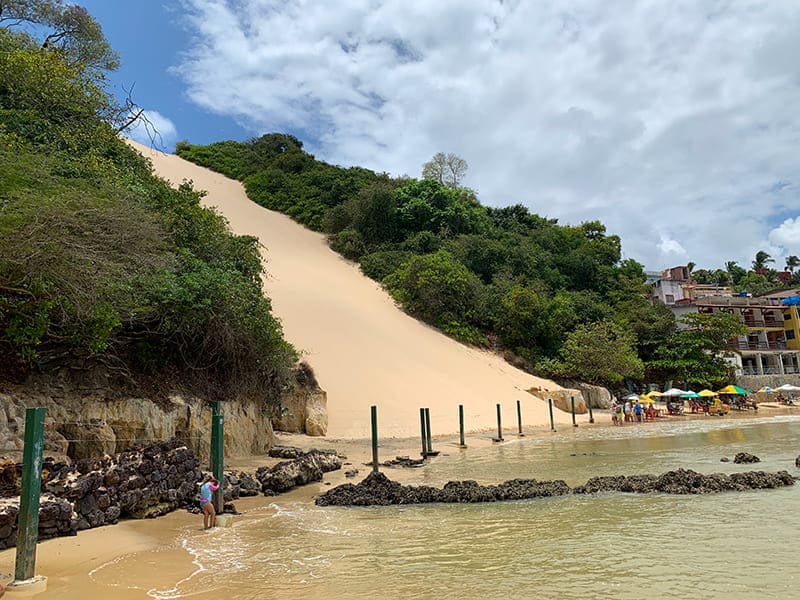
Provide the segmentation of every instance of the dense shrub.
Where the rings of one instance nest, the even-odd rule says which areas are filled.
[[[26,35],[0,28],[0,313],[0,377],[12,372],[22,378],[33,369],[45,371],[68,365],[74,367],[101,363],[129,378],[168,370],[185,384],[222,395],[241,392],[271,398],[281,391],[298,356],[285,340],[261,290],[261,261],[257,239],[231,235],[224,217],[200,205],[201,194],[186,183],[176,190],[153,175],[147,161],[119,139],[106,118],[113,110],[113,103],[103,92],[91,70],[64,53],[43,48]],[[242,176],[248,170],[238,168],[252,157],[236,146],[223,146],[230,174]]]

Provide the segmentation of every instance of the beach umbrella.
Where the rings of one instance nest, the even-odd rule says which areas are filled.
[[[681,396],[687,392],[678,388],[670,388],[670,389],[664,392],[663,395],[666,396]]]
[[[653,398],[660,397],[664,396],[664,394],[656,390],[653,390],[643,396],[651,399]]]
[[[710,390],[706,389],[699,391],[698,394],[701,397],[716,397],[718,394]]]
[[[655,403],[655,400],[645,395],[641,396],[641,397],[639,401],[642,403]]]
[[[735,385],[730,385],[725,387],[718,391],[719,394],[744,395],[748,395],[752,393],[745,389]]]
[[[691,391],[688,392],[681,395],[682,398],[699,398],[703,396],[699,395],[701,394]]]
[[[640,400],[641,396],[637,394],[633,393],[626,396],[622,399],[627,400]]]
[[[767,386],[765,386],[758,390],[757,393],[773,393],[774,391],[771,387]]]
[[[790,384],[787,383],[775,389],[774,391],[800,391],[800,387]]]

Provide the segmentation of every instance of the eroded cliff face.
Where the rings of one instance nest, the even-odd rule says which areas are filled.
[[[210,448],[212,405],[208,400],[174,394],[158,400],[142,397],[120,397],[95,380],[92,387],[68,385],[54,379],[26,385],[5,385],[0,390],[0,456],[19,458],[23,447],[26,408],[44,406],[46,410],[45,455],[77,459],[118,453],[134,445],[178,438],[204,462],[208,461]],[[275,441],[271,418],[280,421],[280,415],[272,415],[260,398],[230,398],[221,403],[224,420],[224,444],[226,457],[266,454]],[[281,429],[304,434],[308,425],[312,425],[313,435],[324,435],[327,422],[324,392],[315,385],[297,385],[280,401],[292,407],[294,415],[301,406],[304,418],[297,423],[279,423]]]
[[[22,387],[0,394],[0,454],[12,457],[22,450],[26,407],[45,406],[47,413],[46,419],[45,452],[50,455],[66,455],[74,459],[120,452],[133,445],[175,438],[180,439],[203,460],[208,460],[211,434],[211,404],[201,399],[171,396],[165,401],[156,402],[147,398],[108,399],[102,396],[54,395],[28,390]],[[225,454],[235,456],[266,453],[275,441],[269,415],[263,411],[263,403],[247,399],[234,399],[223,402]]]

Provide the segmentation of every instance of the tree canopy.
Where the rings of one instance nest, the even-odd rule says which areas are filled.
[[[464,159],[453,153],[445,153],[439,152],[434,155],[431,160],[427,162],[423,165],[422,174],[422,179],[430,179],[453,189],[458,188],[467,172],[468,164]]]
[[[147,161],[120,139],[106,117],[114,103],[104,92],[98,69],[112,68],[114,55],[86,12],[54,2],[0,1],[0,378],[21,380],[33,371],[46,372],[61,368],[82,369],[101,364],[125,382],[164,376],[175,384],[217,397],[243,392],[274,400],[283,389],[298,355],[284,339],[261,288],[261,261],[257,239],[231,235],[224,217],[200,205],[201,194],[185,183],[178,190],[153,175]],[[24,21],[52,28],[43,41],[18,28]]]

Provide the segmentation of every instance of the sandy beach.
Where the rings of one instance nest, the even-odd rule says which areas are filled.
[[[502,403],[506,425],[516,421],[516,400],[521,400],[523,423],[535,426],[549,423],[546,403],[526,392],[531,388],[560,389],[554,382],[533,376],[511,366],[497,355],[462,345],[402,312],[379,284],[363,275],[357,265],[342,258],[328,247],[324,235],[308,230],[284,215],[259,206],[248,199],[240,183],[179,158],[129,142],[152,161],[156,173],[176,185],[190,179],[197,188],[208,192],[202,203],[215,207],[227,218],[234,233],[256,236],[264,246],[263,256],[267,273],[264,290],[271,299],[275,315],[281,320],[286,338],[304,354],[303,358],[312,366],[322,388],[328,393],[329,438],[363,438],[369,436],[369,407],[377,404],[381,436],[403,438],[416,436],[419,430],[419,407],[430,407],[433,432],[442,434],[458,432],[457,405],[465,405],[465,427],[472,432],[496,428],[496,403]],[[572,416],[556,410],[556,422],[569,422]]]

